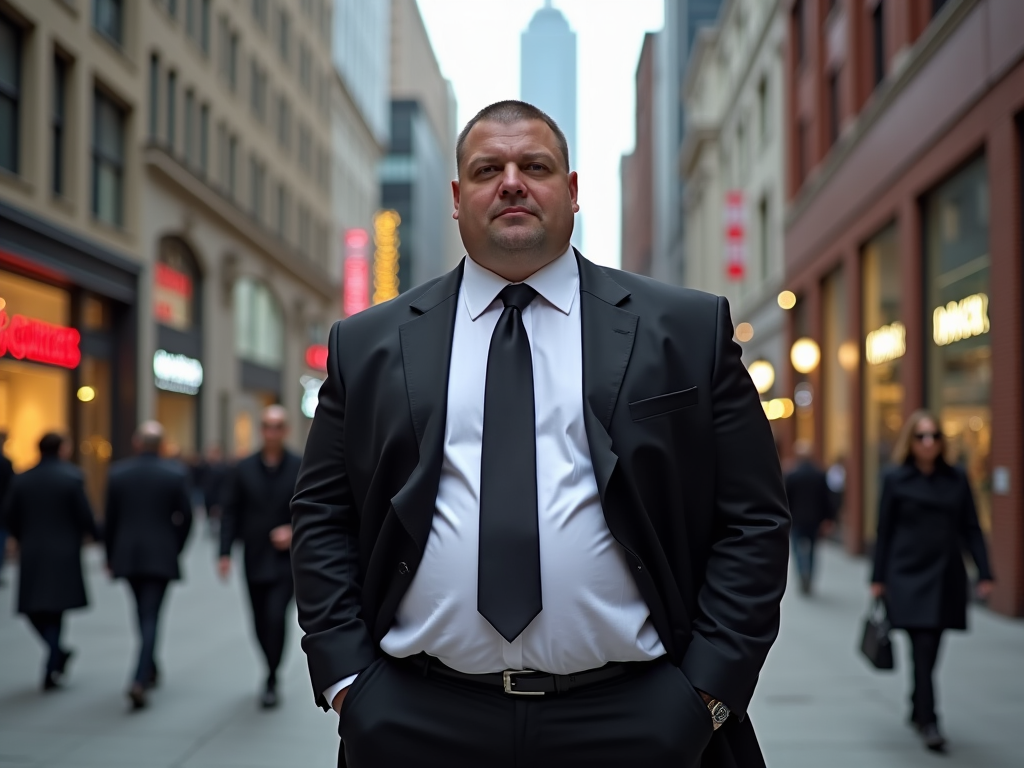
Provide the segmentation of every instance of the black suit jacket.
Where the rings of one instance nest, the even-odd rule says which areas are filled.
[[[81,562],[81,550],[85,536],[98,538],[92,512],[85,493],[82,473],[77,467],[54,457],[43,459],[37,466],[14,478],[0,512],[0,527],[6,527],[19,543],[20,559],[18,610],[22,613],[57,612],[87,606],[87,601]]]
[[[579,255],[585,426],[604,514],[610,530],[622,547],[668,654],[695,686],[725,701],[736,713],[713,743],[714,765],[758,765],[761,759],[744,714],[765,657],[776,636],[787,564],[789,518],[774,441],[755,389],[741,362],[725,299],[594,265]],[[442,462],[451,346],[462,266],[446,275],[334,325],[329,338],[328,378],[322,387],[293,504],[293,564],[299,615],[315,697],[326,708],[322,690],[371,664],[419,564],[432,524]],[[746,727],[734,750],[728,734]]]
[[[794,525],[810,529],[819,526],[823,521],[834,517],[834,509],[832,495],[827,483],[826,474],[811,461],[802,459],[785,477],[784,483]]]
[[[6,493],[10,486],[15,474],[12,463],[7,457],[0,453],[0,505],[2,505]],[[0,523],[0,528],[2,528],[2,523]]]
[[[145,454],[115,463],[110,470],[106,500],[105,539],[108,565],[116,578],[145,577],[170,580],[181,578],[178,559],[185,544],[192,522],[192,512],[187,470],[182,464],[150,454]]]
[[[280,465],[270,476],[263,468],[260,454],[256,453],[239,462],[227,479],[222,511],[220,552],[222,556],[230,555],[233,542],[238,538],[243,541],[246,577],[249,582],[262,583],[290,581],[292,577],[289,550],[277,550],[270,541],[270,531],[278,526],[291,524],[290,501],[294,491],[301,461],[299,457],[286,450]]]

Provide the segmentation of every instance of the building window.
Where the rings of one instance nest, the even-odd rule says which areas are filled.
[[[210,0],[186,0],[186,34],[194,40],[204,53],[209,53],[210,9]]]
[[[237,136],[231,135],[228,140],[228,144],[226,156],[227,188],[228,195],[231,200],[237,202],[238,198],[238,161],[239,149]]]
[[[20,89],[21,61],[21,30],[12,23],[7,17],[0,15],[0,168],[18,174],[19,168]]]
[[[97,219],[110,225],[119,227],[123,226],[124,140],[124,126],[125,116],[123,110],[108,97],[98,90],[94,94],[93,178],[92,183],[93,196],[92,212]]]
[[[252,217],[259,223],[263,220],[264,203],[265,169],[262,163],[259,162],[255,155],[250,155],[249,169],[250,183],[250,209]]]
[[[991,389],[994,371],[989,318],[998,319],[998,315],[990,313],[991,271],[989,183],[985,156],[977,158],[924,198],[926,244],[925,337],[926,346],[928,405],[938,417],[947,440],[949,460],[963,467],[972,484],[982,527],[989,530],[991,510],[989,455],[992,435]]]
[[[836,69],[830,73],[828,78],[829,114],[829,133],[830,145],[834,145],[838,139],[840,134],[841,109],[840,100],[840,71]]]
[[[123,44],[123,7],[122,0],[94,0],[94,14],[93,23],[95,28],[105,37],[119,46]]]
[[[262,30],[266,31],[268,24],[268,0],[251,0],[251,10],[253,19]]]
[[[160,67],[158,54],[153,53],[150,58],[149,99],[149,134],[151,142],[157,140],[159,129],[159,87]]]
[[[195,125],[196,116],[195,113],[195,96],[193,90],[189,89],[185,92],[184,109],[184,152],[186,163],[191,166],[195,166],[196,160]]]
[[[795,0],[791,12],[791,39],[793,42],[793,54],[795,63],[798,68],[803,66],[806,54],[806,49],[805,28],[803,6],[803,0]]]
[[[199,134],[199,168],[201,175],[205,176],[208,170],[209,158],[209,104],[203,104],[200,109]]]
[[[281,58],[286,64],[289,60],[290,22],[287,11],[281,8],[278,21],[278,50]]]
[[[299,49],[300,53],[299,58],[299,79],[301,87],[308,93],[312,93],[312,57],[310,49],[305,42],[302,42]]]
[[[884,0],[879,0],[873,11],[871,19],[873,48],[873,81],[875,86],[879,85],[885,77],[886,71],[884,8]]]
[[[758,225],[761,274],[762,280],[766,280],[771,270],[770,259],[770,235],[769,204],[767,195],[761,199],[758,208]]]
[[[251,108],[254,115],[263,122],[266,118],[266,105],[267,73],[260,68],[257,58],[253,57],[251,61]]]
[[[312,165],[311,150],[311,137],[309,129],[305,124],[300,124],[299,129],[298,160],[300,168],[306,173],[310,173]]]
[[[290,126],[291,122],[290,107],[289,103],[286,97],[282,94],[279,99],[278,112],[278,125],[277,136],[279,145],[286,150],[290,144]]]
[[[239,35],[236,33],[230,33],[227,58],[227,79],[229,88],[233,93],[238,91],[238,75],[239,53]]]
[[[266,285],[246,276],[235,283],[233,302],[235,317],[236,351],[240,358],[271,368],[280,368],[283,361],[284,331],[283,310]]]
[[[177,76],[174,70],[168,72],[167,79],[167,91],[166,95],[167,103],[166,118],[167,122],[166,131],[166,142],[169,150],[173,155],[176,145],[176,90]]]
[[[282,182],[277,185],[276,203],[277,211],[276,233],[281,240],[286,240],[287,236],[288,190]]]
[[[758,131],[762,143],[766,142],[768,135],[768,124],[769,118],[768,114],[769,106],[767,77],[762,77],[759,83],[757,92],[758,110]]]
[[[53,106],[52,127],[52,193],[61,196],[64,192],[65,139],[67,85],[69,63],[59,55],[54,57]]]

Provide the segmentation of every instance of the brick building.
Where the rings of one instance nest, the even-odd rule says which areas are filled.
[[[969,473],[991,549],[998,585],[991,604],[1002,613],[1024,616],[1024,336],[1022,332],[1022,204],[1024,111],[1024,4],[1013,0],[790,0],[787,57],[788,212],[785,239],[786,286],[799,298],[788,319],[790,341],[809,336],[820,346],[820,363],[805,375],[788,368],[789,386],[807,392],[796,419],[787,420],[791,436],[812,437],[825,463],[842,461],[848,470],[842,528],[851,552],[870,547],[874,534],[880,476],[902,421],[914,409],[925,406],[937,412],[954,458]]]

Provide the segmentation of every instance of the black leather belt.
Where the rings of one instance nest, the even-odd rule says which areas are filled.
[[[471,674],[463,673],[446,666],[435,658],[423,653],[404,660],[425,676],[500,690],[509,695],[530,696],[564,693],[621,677],[649,667],[653,662],[611,662],[602,667],[573,674],[561,675],[529,670],[507,670],[497,673]]]

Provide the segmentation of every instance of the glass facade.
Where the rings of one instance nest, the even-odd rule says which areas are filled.
[[[240,357],[268,368],[279,369],[283,363],[284,326],[283,313],[278,302],[264,284],[248,278],[242,278],[235,284],[234,295],[236,349]]]
[[[989,188],[985,158],[979,156],[925,198],[926,268],[925,310],[927,406],[938,414],[949,445],[948,459],[964,468],[972,483],[982,527],[988,531],[991,517],[990,482],[992,352],[990,338],[989,303],[991,260],[989,245]]]
[[[902,358],[906,351],[906,330],[904,325],[897,226],[893,224],[886,227],[865,244],[862,251],[862,312],[863,398],[862,417],[863,515],[865,540],[874,541],[877,522],[877,513],[882,475],[890,463],[891,454],[902,425],[905,393],[901,377]]]
[[[852,378],[858,364],[858,345],[851,340],[846,274],[841,266],[828,275],[822,284],[823,314],[822,337],[822,385],[824,424],[822,460],[828,465],[845,461],[849,454],[852,437],[851,390]]]

